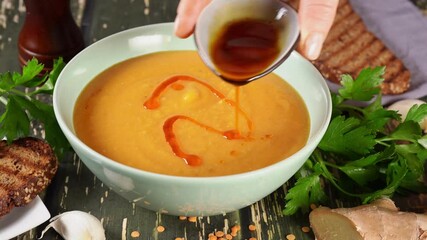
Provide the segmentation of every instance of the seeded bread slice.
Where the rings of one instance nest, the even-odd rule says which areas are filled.
[[[30,202],[49,185],[57,170],[58,162],[53,150],[48,143],[43,140],[31,137],[19,139],[9,144],[5,141],[0,141],[0,217],[8,213],[14,206],[24,206]]]

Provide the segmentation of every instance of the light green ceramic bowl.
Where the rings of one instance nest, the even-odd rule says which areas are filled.
[[[215,215],[234,211],[249,205],[267,196],[286,182],[303,164],[318,144],[325,132],[330,119],[331,111],[331,101],[328,87],[320,74],[311,63],[295,52],[275,71],[279,75],[285,79],[299,92],[306,104],[309,112],[311,122],[309,139],[305,147],[290,157],[273,165],[254,171],[241,174],[219,177],[180,177],[157,174],[136,169],[119,163],[105,157],[88,147],[76,136],[73,124],[73,112],[75,103],[79,95],[84,88],[94,77],[107,68],[126,59],[145,54],[159,51],[195,49],[194,39],[180,39],[174,36],[172,22],[136,28],[124,31],[108,37],[93,44],[85,49],[69,62],[60,75],[54,91],[53,102],[55,113],[60,126],[77,154],[85,164],[100,180],[126,199],[145,208],[174,215],[201,216]]]

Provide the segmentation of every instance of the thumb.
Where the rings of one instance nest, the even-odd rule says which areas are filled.
[[[178,6],[177,11],[177,15],[175,19],[175,35],[182,38],[185,38],[189,36],[193,33],[196,22],[201,12],[204,8],[206,6],[212,1],[210,0],[181,0]]]
[[[301,0],[299,7],[299,20],[301,28],[301,36],[299,46],[301,52],[304,56],[310,60],[316,60],[320,54],[323,44],[330,29],[333,23],[338,5],[339,0]]]

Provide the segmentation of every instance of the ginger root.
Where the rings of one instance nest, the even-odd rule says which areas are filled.
[[[332,209],[325,207],[320,207],[313,210],[309,216],[310,223],[317,240],[409,240],[427,240],[427,215],[408,212],[403,212],[399,211],[392,200],[388,199],[380,199],[370,204],[359,206],[352,208],[342,208]]]

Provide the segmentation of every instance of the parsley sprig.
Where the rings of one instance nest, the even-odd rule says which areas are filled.
[[[343,75],[341,79],[341,89],[336,93],[332,93],[333,109],[331,121],[325,134],[318,146],[296,175],[296,183],[288,192],[285,198],[286,202],[284,214],[291,215],[300,210],[307,212],[311,204],[318,204],[325,203],[327,199],[326,184],[346,197],[358,199],[363,203],[367,203],[384,196],[392,197],[395,193],[427,192],[427,187],[423,181],[425,163],[427,159],[427,135],[424,135],[419,123],[427,116],[427,104],[413,106],[409,111],[405,119],[401,119],[401,115],[396,111],[385,109],[381,103],[381,91],[379,87],[383,80],[384,67],[364,69],[355,80],[349,75]],[[396,129],[390,129],[389,124],[391,120],[400,122]]]
[[[52,105],[46,101],[42,101],[44,94],[44,99],[48,98],[52,95],[54,86],[59,75],[65,64],[61,58],[54,61],[52,70],[43,73],[44,66],[35,59],[29,60],[22,70],[22,73],[14,72],[7,72],[0,75],[0,102],[4,104],[3,111],[0,117],[0,138],[6,138],[9,143],[17,138],[30,136],[31,124],[38,123],[42,124],[45,131],[45,139],[53,148],[58,157],[61,157],[64,152],[69,149],[70,145],[60,129],[55,117]]]

